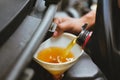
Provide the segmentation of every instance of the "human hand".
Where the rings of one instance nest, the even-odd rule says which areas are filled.
[[[64,18],[59,17],[59,18],[54,18],[54,21],[57,24],[57,27],[56,30],[53,35],[54,37],[56,37],[62,34],[65,30],[66,32],[70,32],[70,33],[77,33],[81,31],[81,29],[80,27],[82,24],[80,23],[80,19],[77,19],[78,18],[64,17]],[[83,23],[84,24],[84,23]]]
[[[62,18],[63,17],[54,18],[54,21],[57,25],[56,31],[54,32],[53,37],[56,37],[62,34],[64,31],[72,33],[80,33],[81,30],[83,25],[86,23],[88,23],[87,29],[92,26],[95,22],[95,14],[96,16],[95,11],[92,11],[90,12],[84,16],[79,19],[77,18],[66,17]]]

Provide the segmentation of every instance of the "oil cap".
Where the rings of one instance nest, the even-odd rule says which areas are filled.
[[[88,24],[86,23],[82,26],[82,30],[78,36],[77,40],[76,41],[81,47],[82,45],[83,50],[84,49],[90,38],[93,32],[91,31],[86,30],[86,28]]]

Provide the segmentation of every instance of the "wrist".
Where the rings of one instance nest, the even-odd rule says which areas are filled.
[[[97,11],[93,10],[91,11],[87,14],[82,17],[81,19],[82,19],[84,23],[82,24],[87,23],[88,23],[87,29],[94,25],[95,22],[96,12]]]

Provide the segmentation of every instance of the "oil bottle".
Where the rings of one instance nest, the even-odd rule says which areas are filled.
[[[88,42],[89,42],[90,38],[91,37],[93,32],[92,31],[88,31],[86,28],[88,24],[86,22],[82,27],[82,29],[78,36],[77,41],[76,39],[76,43],[80,45],[80,47],[81,45],[83,49],[85,49]]]

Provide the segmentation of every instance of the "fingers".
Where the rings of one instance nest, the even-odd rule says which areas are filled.
[[[59,28],[63,31],[68,31],[70,28],[70,24],[72,24],[68,21],[64,21],[66,22],[63,22],[59,24],[58,23]]]
[[[62,34],[63,32],[61,28],[60,22],[61,24],[62,22],[62,18],[54,18],[54,20],[53,20],[57,25],[56,31],[53,33],[53,37],[56,37]]]
[[[62,18],[56,17],[58,18],[54,18],[53,21],[54,22],[57,24],[61,23],[62,22]]]
[[[56,29],[57,30],[53,33],[53,37],[57,37],[61,35],[63,32],[64,31],[60,29],[58,25]]]
[[[57,37],[61,35],[63,32],[64,31],[56,31],[53,33],[53,37]]]
[[[65,31],[69,30],[70,26],[69,28],[70,24],[71,24],[69,19],[71,18],[54,18],[54,21],[57,25],[56,31],[54,32],[53,36],[56,37],[60,35]]]

